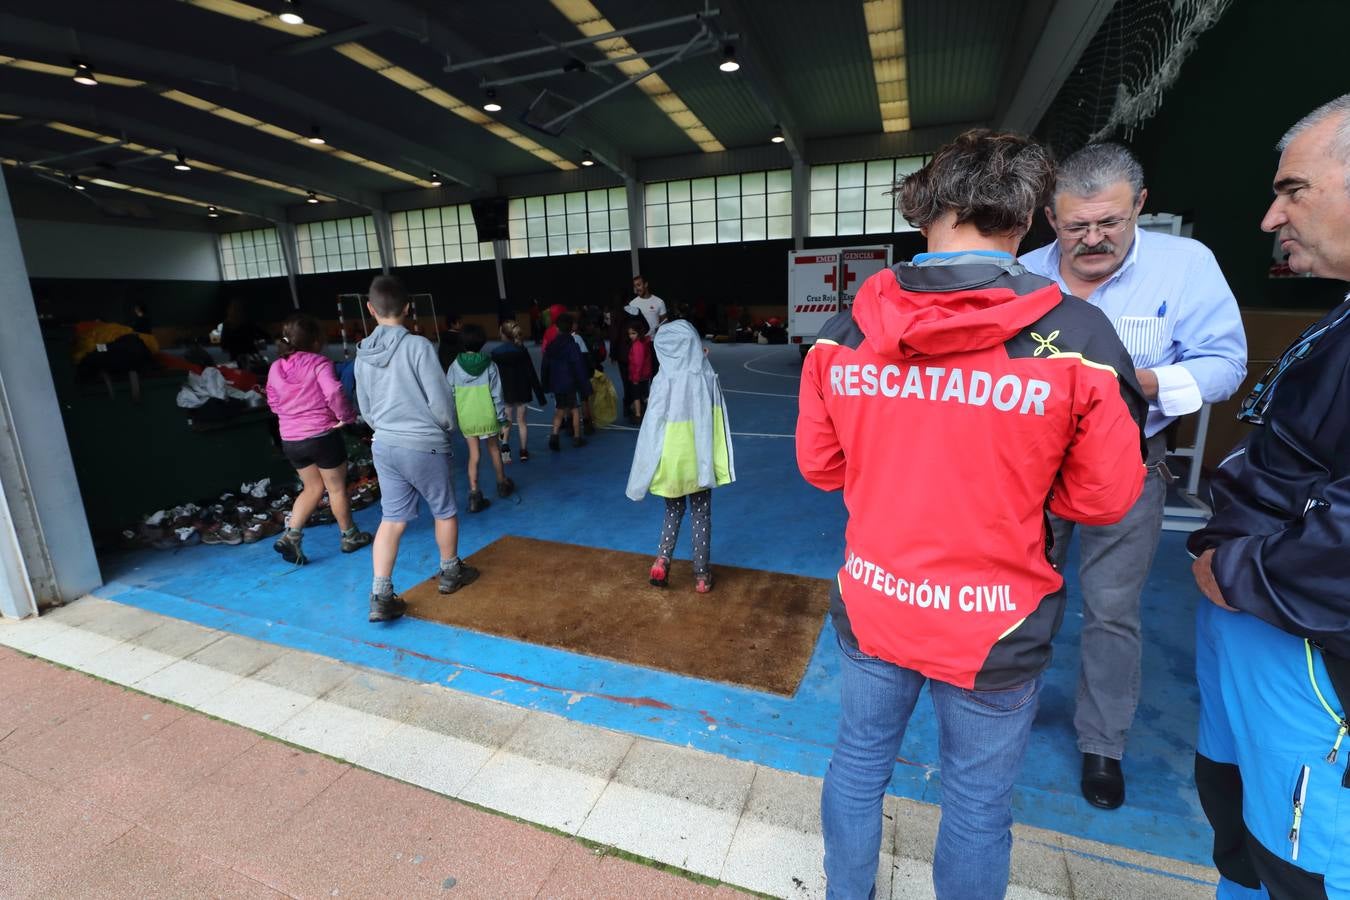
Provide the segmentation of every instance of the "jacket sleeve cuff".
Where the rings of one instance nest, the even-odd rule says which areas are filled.
[[[1183,365],[1173,364],[1151,369],[1158,381],[1158,390],[1157,403],[1160,411],[1163,415],[1171,417],[1185,415],[1199,410],[1204,402],[1198,383],[1192,374]]]

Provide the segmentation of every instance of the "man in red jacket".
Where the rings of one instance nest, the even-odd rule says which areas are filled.
[[[882,798],[920,689],[928,681],[938,721],[943,802],[933,870],[937,897],[971,900],[1004,896],[1009,868],[1012,787],[1028,742],[1040,681],[1062,618],[1061,577],[1050,562],[1047,512],[1084,524],[1115,523],[1135,504],[1144,480],[1141,426],[1147,409],[1128,355],[1106,316],[1016,263],[1014,253],[1053,184],[1053,166],[1045,149],[1021,136],[978,130],[965,133],[902,183],[899,209],[926,237],[929,251],[867,279],[851,310],[828,321],[804,363],[796,441],[799,468],[809,482],[825,490],[843,490],[848,514],[845,559],[832,592],[832,615],[841,651],[842,710],[839,734],[821,798],[829,897],[867,898],[874,888],[881,829]]]

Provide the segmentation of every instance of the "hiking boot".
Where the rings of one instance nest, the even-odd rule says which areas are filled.
[[[704,594],[711,592],[713,585],[713,577],[711,572],[695,575],[695,590],[697,593]]]
[[[212,545],[225,545],[236,546],[243,543],[243,536],[240,529],[227,523],[220,523],[201,532],[201,540],[203,544]]]
[[[294,537],[287,530],[273,545],[274,550],[280,554],[285,561],[297,565],[305,565],[308,561],[302,549],[302,536]]]
[[[586,435],[593,435],[596,429],[591,419],[583,419],[583,433]]]
[[[407,606],[405,600],[392,592],[385,594],[370,594],[370,601],[369,622],[375,622],[394,621],[405,613]]]
[[[476,490],[469,493],[468,510],[469,513],[476,513],[485,510],[491,505],[490,501],[484,498],[481,490]]]
[[[662,587],[667,586],[670,566],[670,560],[664,557],[657,557],[652,564],[649,574],[649,581],[653,586]]]
[[[506,498],[512,495],[515,489],[514,483],[511,478],[506,478],[497,485],[497,494],[499,498]]]
[[[340,542],[340,548],[342,553],[350,553],[370,545],[373,541],[373,536],[369,533],[357,530],[355,533],[349,535],[345,534],[341,535]]]
[[[572,437],[572,445],[575,447],[585,447],[588,442],[585,437],[577,435]]]
[[[448,570],[441,569],[437,574],[439,594],[451,594],[476,580],[480,574],[478,569],[461,562]]]
[[[523,463],[528,462],[530,458],[528,450],[522,447],[519,453],[519,461]]]
[[[551,434],[548,440],[548,446],[550,450],[556,452],[560,450],[560,436],[557,434]]]

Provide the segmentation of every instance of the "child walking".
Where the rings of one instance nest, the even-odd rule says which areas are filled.
[[[502,458],[496,438],[507,421],[499,372],[491,357],[481,352],[486,340],[485,329],[470,323],[462,328],[462,350],[448,368],[447,379],[453,391],[457,420],[468,446],[469,512],[476,513],[491,506],[479,488],[478,472],[482,446],[486,444],[497,482],[497,493],[500,498],[509,497],[514,490],[514,482],[505,475]]]
[[[296,471],[304,487],[292,506],[288,530],[273,545],[286,561],[299,565],[309,562],[302,549],[303,529],[327,490],[331,509],[341,529],[340,548],[343,553],[351,553],[372,543],[372,535],[358,530],[352,519],[346,479],[348,461],[346,445],[338,428],[355,421],[356,415],[335,374],[333,363],[319,352],[322,346],[322,330],[315,317],[297,313],[286,320],[278,345],[279,357],[269,368],[266,391],[269,406],[278,417],[283,452]]]
[[[654,375],[653,346],[651,339],[647,334],[646,321],[639,318],[628,329],[628,367],[627,380],[631,385],[631,415],[637,424],[641,423],[643,412],[649,397],[652,380]]]
[[[686,506],[692,507],[693,568],[697,593],[708,593],[714,584],[710,563],[711,525],[711,489],[735,481],[734,462],[729,420],[718,378],[708,360],[697,331],[686,320],[664,323],[656,334],[653,347],[661,365],[651,383],[649,407],[641,426],[626,492],[635,502],[649,493],[665,498],[665,512],[657,556],[650,569],[650,583],[664,588],[668,582],[669,572]]]
[[[535,366],[525,346],[520,326],[514,320],[501,324],[500,333],[503,343],[493,350],[492,358],[499,372],[507,421],[502,430],[500,450],[504,461],[509,463],[511,451],[509,444],[511,426],[513,419],[517,426],[519,438],[519,460],[527,463],[529,459],[527,444],[527,405],[533,396],[541,407],[547,402]]]
[[[392,576],[400,541],[408,523],[417,517],[419,498],[425,500],[435,521],[434,532],[440,556],[439,592],[447,595],[476,580],[479,572],[458,558],[458,522],[451,465],[450,433],[456,427],[454,398],[430,340],[409,333],[403,325],[409,309],[408,296],[399,278],[378,275],[370,285],[367,307],[379,325],[358,345],[356,367],[358,403],[365,419],[375,432],[372,454],[381,487],[382,520],[372,548],[373,576],[369,621],[390,621],[403,615],[407,605],[393,590]]]
[[[552,451],[560,450],[560,431],[565,418],[570,417],[573,447],[583,447],[587,442],[582,433],[580,410],[581,401],[591,394],[590,370],[577,343],[571,337],[574,321],[572,314],[564,312],[554,321],[559,333],[548,345],[543,356],[543,389],[554,395],[555,405],[549,447]]]

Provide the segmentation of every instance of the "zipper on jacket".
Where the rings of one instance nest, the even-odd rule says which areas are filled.
[[[1332,719],[1337,722],[1338,728],[1336,737],[1332,747],[1325,757],[1325,762],[1335,765],[1342,742],[1350,731],[1350,723],[1345,716],[1337,714],[1328,702],[1317,683],[1314,667],[1311,642],[1305,638],[1305,654],[1309,678],[1314,692],[1323,708]],[[1348,767],[1346,778],[1350,780],[1350,767]]]
[[[1291,860],[1298,860],[1301,825],[1305,807],[1310,768],[1306,765],[1302,767],[1291,798],[1293,813],[1292,827],[1289,833],[1289,840],[1291,844]]]

